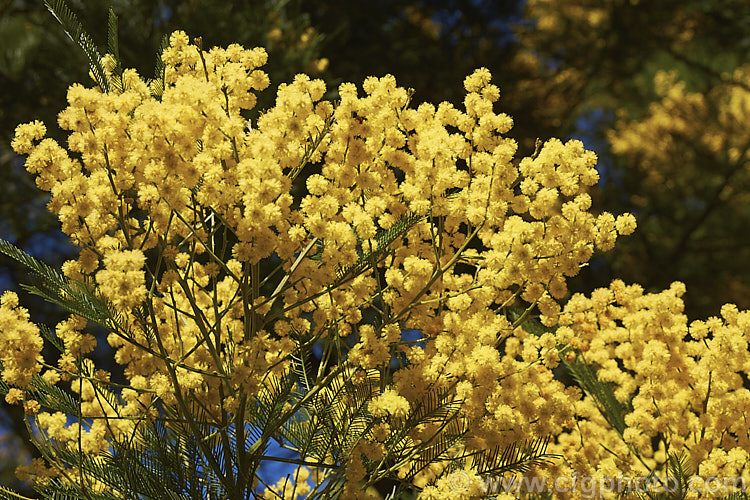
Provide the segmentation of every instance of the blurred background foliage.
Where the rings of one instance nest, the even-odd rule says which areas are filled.
[[[571,291],[589,291],[618,277],[656,291],[679,279],[687,284],[686,313],[690,319],[717,315],[720,305],[728,301],[750,309],[750,65],[744,66],[750,51],[750,2],[743,0],[533,0],[332,1],[272,0],[239,3],[220,0],[86,0],[67,2],[100,47],[105,47],[108,8],[119,16],[120,55],[125,67],[135,67],[144,78],[153,76],[155,54],[163,35],[182,28],[192,37],[202,37],[204,47],[234,43],[268,48],[271,87],[259,101],[259,110],[272,104],[275,86],[301,71],[326,80],[331,98],[342,81],[361,82],[368,75],[394,74],[400,85],[416,89],[415,102],[463,101],[462,79],[478,66],[489,67],[503,94],[499,107],[516,120],[511,135],[519,142],[519,157],[533,153],[536,139],[579,137],[600,155],[600,184],[593,196],[599,210],[634,212],[640,224],[636,234],[619,242],[614,252],[597,257],[572,282]],[[46,200],[8,147],[17,123],[38,119],[47,123],[49,136],[66,140],[55,124],[57,113],[64,107],[66,89],[73,81],[91,84],[85,59],[39,0],[0,0],[0,236],[56,266],[75,254],[46,208]],[[18,407],[2,406],[7,413],[0,422],[10,430],[0,441],[0,484],[13,485],[12,468],[35,453],[25,447]],[[21,297],[35,321],[55,325],[61,314],[29,296]],[[24,271],[3,259],[0,266],[0,291],[25,281]]]

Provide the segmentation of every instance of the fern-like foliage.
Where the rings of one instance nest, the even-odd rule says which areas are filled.
[[[51,385],[39,376],[33,376],[31,385],[34,388],[29,391],[30,396],[39,403],[42,407],[67,414],[74,415],[78,413],[78,402],[68,393],[55,385]]]
[[[69,394],[58,387],[50,384],[38,375],[34,375],[31,382],[31,386],[27,390],[29,396],[39,403],[43,408],[61,412],[68,414],[76,414],[78,410],[78,402],[73,398]],[[6,395],[9,391],[11,387],[5,382],[0,379],[0,396]],[[0,373],[4,368],[1,362],[0,363]]]
[[[105,465],[121,474],[117,479],[127,485],[128,491],[153,498],[175,499],[190,498],[224,498],[226,492],[220,480],[211,473],[211,469],[206,465],[195,437],[190,433],[178,433],[163,422],[156,421],[151,423],[143,423],[133,443],[117,441],[111,452],[106,458]],[[201,425],[207,425],[205,421]]]
[[[15,260],[26,267],[31,272],[31,280],[36,284],[32,285],[21,284],[21,287],[28,292],[41,297],[47,301],[58,305],[71,313],[79,315],[96,324],[113,329],[119,322],[119,318],[113,307],[102,297],[89,290],[84,283],[70,280],[59,271],[42,262],[16,247],[10,242],[0,239],[0,252]]]
[[[687,497],[688,488],[693,471],[689,457],[683,454],[678,455],[672,452],[668,456],[668,470],[669,476],[676,483],[669,486],[674,488],[674,494],[673,498],[682,500]]]
[[[162,54],[169,44],[169,37],[166,33],[161,39],[155,60],[154,77],[146,82],[151,90],[151,93],[155,98],[160,99],[165,89],[165,65],[162,59]]]
[[[434,463],[447,461],[447,452],[460,444],[467,430],[460,416],[461,401],[454,398],[450,389],[437,390],[433,389],[428,392],[405,420],[403,428],[393,434],[387,443],[389,449],[393,449],[393,456],[400,458],[404,451],[408,451],[408,429],[426,425],[436,425],[442,432],[433,440],[420,443],[414,449],[417,457],[405,478],[410,480],[418,473]]]
[[[585,393],[592,397],[600,412],[610,424],[622,436],[626,426],[624,416],[632,410],[629,404],[621,403],[615,396],[611,385],[600,381],[596,374],[596,367],[585,362],[581,356],[577,356],[574,362],[570,362],[561,356],[561,363]],[[545,333],[554,331],[554,327],[546,327],[536,319],[529,317],[525,310],[515,307],[507,307],[506,314],[512,324],[523,324],[523,328],[529,333],[539,336]]]
[[[100,455],[79,454],[76,449],[55,446],[51,443],[46,443],[47,448],[53,447],[56,459],[81,471],[81,480],[72,482],[56,479],[42,486],[39,491],[46,498],[99,498],[103,499],[130,498],[177,500],[200,498],[217,500],[231,497],[222,481],[209,465],[198,438],[210,443],[208,448],[215,458],[223,454],[222,444],[214,433],[206,415],[196,411],[196,424],[200,430],[199,435],[191,432],[184,423],[168,417],[168,412],[162,412],[162,417],[139,421],[136,431],[133,435],[121,435],[111,441],[111,449]],[[230,454],[236,452],[236,443],[232,443]]]
[[[645,500],[685,500],[691,493],[691,479],[695,472],[688,457],[683,454],[679,454],[672,452],[667,456],[667,474],[666,478],[661,478],[652,473],[644,484],[652,484],[657,485],[657,491],[636,491],[635,493],[638,498]],[[740,484],[736,485],[738,490],[724,497],[723,500],[748,500],[750,496],[744,486],[744,481]]]
[[[349,266],[342,267],[337,274],[337,278],[332,285],[332,288],[339,286],[350,278],[359,274],[369,268],[374,268],[388,253],[393,242],[400,239],[417,224],[426,218],[424,216],[412,213],[407,213],[399,218],[393,226],[386,230],[381,230],[376,233],[375,239],[377,243],[376,248],[369,250],[362,250],[356,264]]]
[[[96,45],[88,34],[83,28],[77,17],[69,8],[63,0],[45,0],[44,3],[53,16],[57,19],[70,39],[80,47],[86,56],[89,62],[90,69],[97,84],[104,93],[109,92],[110,86],[104,70],[101,64],[101,55]]]
[[[309,458],[313,461],[321,463],[341,463],[356,444],[372,426],[373,422],[366,405],[379,393],[379,378],[376,371],[371,371],[362,383],[354,383],[350,378],[340,377],[333,377],[324,394],[317,398],[311,398],[304,401],[297,414],[280,429],[284,441],[288,442],[290,448],[298,451],[303,459]]]
[[[0,500],[33,500],[32,498],[26,497],[15,492],[0,485]]]
[[[111,8],[108,15],[108,52],[114,59],[115,65],[112,71],[110,82],[113,88],[121,92],[123,88],[122,74],[123,70],[120,58],[119,51],[118,22],[117,16]]]
[[[315,335],[311,332],[303,334],[293,329],[291,335],[297,347],[290,357],[291,364],[291,368],[300,384],[302,392],[307,392],[312,389],[315,376],[315,367],[316,363],[315,356],[312,349],[317,339]]]
[[[490,474],[495,475],[511,473],[527,473],[535,467],[549,464],[562,456],[545,452],[551,439],[548,435],[534,439],[515,442],[504,449],[498,447],[491,449],[485,453],[474,455],[472,467],[481,474]]]
[[[530,317],[530,309],[525,309],[514,306],[505,306],[505,314],[511,324],[518,326],[523,324],[524,330],[536,336],[540,336],[548,332],[554,331],[555,327],[550,328],[545,326],[535,318]]]
[[[631,411],[629,406],[617,400],[610,385],[602,382],[597,378],[595,369],[592,365],[587,364],[578,357],[572,363],[562,360],[563,364],[567,368],[574,379],[587,394],[592,397],[600,412],[614,429],[622,436],[626,426],[624,419],[625,415]]]
[[[739,492],[735,492],[730,495],[726,496],[723,500],[746,500],[750,499],[750,493],[741,491],[737,491]]]
[[[669,453],[667,461],[667,478],[662,478],[653,472],[649,475],[644,483],[648,485],[658,485],[657,491],[644,491],[641,489],[635,491],[635,495],[639,498],[643,499],[658,500],[683,500],[687,498],[689,482],[692,475],[692,470],[690,464],[689,459],[683,455],[678,455],[674,453]]]

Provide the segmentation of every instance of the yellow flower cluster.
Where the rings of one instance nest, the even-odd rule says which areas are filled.
[[[570,344],[580,349],[581,358],[597,367],[597,376],[601,381],[612,384],[615,396],[629,411],[624,417],[625,428],[622,436],[598,411],[594,399],[588,397],[575,404],[576,430],[559,436],[556,448],[566,459],[547,472],[553,476],[569,477],[573,474],[600,479],[628,476],[634,478],[646,476],[651,470],[667,478],[667,454],[672,453],[688,457],[696,473],[704,478],[743,478],[746,482],[750,480],[750,431],[745,419],[750,392],[743,383],[750,374],[750,311],[739,311],[732,304],[722,307],[721,316],[688,324],[681,297],[685,292],[684,284],[677,282],[660,293],[644,294],[641,287],[616,280],[606,289],[598,289],[588,297],[577,294],[571,298],[560,317],[558,335],[572,339]],[[722,498],[727,491],[714,492]]]
[[[30,384],[32,377],[41,371],[41,354],[43,343],[38,327],[29,320],[29,312],[24,308],[19,306],[19,300],[17,294],[11,291],[6,291],[0,298],[0,348],[0,359],[3,368],[2,375],[2,380],[11,385],[25,388]],[[7,394],[6,400],[12,404],[22,399],[18,389]]]
[[[373,416],[377,418],[389,416],[397,417],[405,417],[409,412],[409,404],[407,400],[391,389],[389,389],[371,402],[370,407],[370,411]]]
[[[262,499],[272,499],[295,500],[299,498],[305,498],[310,493],[312,489],[308,483],[308,479],[312,479],[310,469],[304,466],[298,468],[291,474],[281,479],[275,484],[266,488],[265,493],[257,498]]]
[[[369,411],[382,422],[352,447],[345,491],[358,491],[367,463],[382,461],[385,451],[381,443],[398,431],[390,424],[428,406],[434,393],[455,406],[467,438],[462,454],[505,445],[529,435],[557,434],[572,427],[578,392],[553,377],[559,346],[582,335],[568,323],[560,334],[533,335],[506,317],[506,305],[537,306],[546,325],[556,325],[567,290],[566,278],[575,275],[596,249],[610,250],[617,236],[635,230],[632,215],[591,214],[588,188],[597,182],[596,156],[577,141],[548,140],[534,156],[515,160],[516,143],[504,136],[513,125],[510,117],[492,111],[500,93],[485,68],[466,78],[464,112],[447,103],[409,107],[410,93],[389,76],[365,79],[362,97],[353,83],[341,84],[337,103],[323,101],[325,83],[302,75],[278,87],[276,104],[251,124],[241,114],[255,105],[255,93],[270,85],[260,67],[266,60],[265,51],[234,46],[204,51],[176,31],[163,55],[165,86],[148,85],[132,70],[125,70],[109,94],[75,84],[68,90],[68,106],[59,116],[59,125],[70,132],[67,150],[48,138],[40,122],[19,126],[13,144],[41,188],[51,193],[50,209],[59,216],[63,229],[81,249],[79,258],[64,265],[66,275],[100,291],[119,315],[107,337],[130,384],[120,391],[121,403],[103,396],[110,377],[85,358],[95,345],[82,320],[74,317],[57,327],[66,351],[44,377],[53,384],[62,376],[81,397],[84,418],[99,417],[83,431],[56,416],[41,412],[36,420],[43,433],[62,441],[82,435],[81,449],[95,454],[120,432],[132,431],[136,415],[153,415],[157,401],[188,417],[188,394],[221,429],[287,373],[300,338],[312,338],[326,344],[326,355],[359,377],[376,370],[382,388]],[[22,387],[28,382],[13,366],[36,369],[42,342],[10,296],[3,300],[2,327],[4,378]],[[403,442],[414,447],[445,430],[427,425],[412,430]],[[438,468],[415,473],[407,462],[398,471],[425,486],[440,475]],[[401,331],[420,330],[423,343],[403,341]],[[341,355],[342,337],[355,337],[348,359]],[[362,320],[366,309],[379,311],[380,322]],[[401,358],[408,364],[391,374],[391,361]],[[296,188],[303,181],[307,190],[302,196]]]

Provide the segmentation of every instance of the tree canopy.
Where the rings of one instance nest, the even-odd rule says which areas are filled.
[[[685,312],[690,319],[716,316],[722,304],[730,302],[750,308],[750,244],[746,228],[750,223],[747,116],[750,109],[750,68],[745,64],[750,48],[750,5],[742,0],[702,0],[651,2],[634,0],[420,1],[404,6],[402,2],[275,2],[244,3],[207,1],[111,2],[94,1],[68,3],[98,45],[106,49],[109,6],[118,15],[120,59],[146,77],[154,75],[155,55],[164,35],[181,28],[208,47],[239,43],[248,47],[265,46],[269,54],[268,72],[272,89],[303,71],[326,81],[329,97],[335,99],[339,82],[363,82],[368,75],[394,74],[399,85],[417,90],[413,102],[462,101],[462,80],[476,68],[489,67],[501,90],[500,107],[515,119],[508,136],[516,140],[522,156],[534,154],[539,139],[580,137],[599,154],[599,186],[592,194],[594,212],[634,213],[639,229],[608,254],[595,257],[569,285],[570,292],[589,291],[621,277],[626,283],[640,283],[648,291],[662,290],[676,279],[686,283]],[[0,167],[6,181],[0,187],[0,230],[5,239],[57,266],[76,253],[59,231],[58,222],[45,208],[48,198],[38,190],[9,147],[16,125],[36,118],[48,124],[48,135],[64,143],[64,134],[54,126],[69,84],[89,81],[88,62],[47,10],[36,1],[10,0],[0,3]],[[4,287],[23,281],[25,271],[4,260]],[[62,317],[60,311],[32,301],[35,317],[48,317],[53,324]],[[273,91],[261,95],[252,116],[273,105]]]

